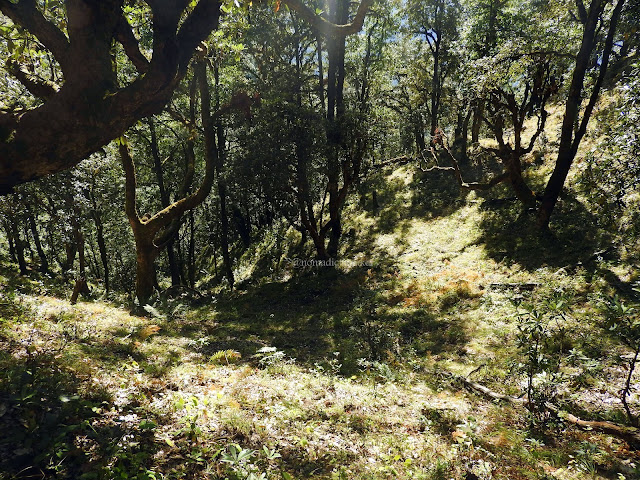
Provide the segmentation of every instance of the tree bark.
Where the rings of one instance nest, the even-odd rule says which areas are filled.
[[[18,261],[19,269],[21,275],[27,275],[28,271],[24,254],[24,244],[20,236],[17,222],[15,218],[10,218],[9,221],[12,236],[14,240],[16,256]]]
[[[217,26],[220,13],[220,0],[200,0],[191,13],[182,20],[186,2],[147,2],[152,11],[154,43],[153,55],[146,69],[128,85],[121,88],[117,85],[111,55],[113,41],[127,41],[120,35],[123,16],[122,8],[123,0],[75,0],[65,2],[68,38],[36,8],[36,2],[0,0],[0,11],[37,37],[54,56],[61,66],[65,81],[63,87],[37,107],[25,112],[3,114],[0,123],[0,193],[6,193],[16,185],[72,167],[119,135],[141,118],[161,111],[185,73],[193,51]]]
[[[471,140],[472,144],[476,144],[479,142],[479,138],[480,130],[482,123],[484,115],[484,99],[477,99],[476,104],[473,111],[473,119],[471,133]]]
[[[588,11],[580,15],[584,25],[583,36],[579,52],[577,56],[564,114],[559,147],[555,168],[546,186],[538,213],[538,225],[543,231],[548,229],[550,219],[575,157],[581,140],[585,133],[592,112],[599,95],[607,70],[610,55],[613,47],[614,37],[625,0],[618,0],[612,13],[602,56],[599,66],[599,74],[581,120],[579,128],[575,132],[575,127],[578,122],[586,72],[591,64],[591,57],[596,44],[596,33],[601,22],[602,12],[607,2],[603,0],[592,0]]]
[[[29,224],[30,229],[32,234],[40,262],[40,266],[39,270],[44,273],[49,273],[49,263],[45,253],[42,247],[39,234],[32,210],[29,207],[27,210],[27,216]]]
[[[150,133],[150,144],[152,157],[154,161],[154,168],[159,189],[162,209],[168,207],[170,203],[169,194],[166,189],[164,181],[164,171],[160,154],[154,120],[149,118],[148,122]],[[181,284],[180,266],[177,261],[174,251],[174,241],[173,239],[167,243],[166,249],[169,267],[173,287]]]

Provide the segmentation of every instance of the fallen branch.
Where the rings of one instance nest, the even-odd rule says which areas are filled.
[[[555,405],[545,401],[544,407],[547,411],[557,416],[567,423],[574,425],[583,429],[611,435],[624,440],[633,448],[640,449],[640,429],[633,427],[621,425],[605,421],[590,421],[581,419],[574,415],[562,410]],[[526,398],[518,398],[496,392],[480,384],[462,376],[451,374],[454,379],[470,389],[476,391],[493,400],[502,401],[521,406],[526,406],[527,402]]]
[[[505,289],[526,290],[531,291],[540,286],[540,283],[492,283],[488,286],[493,289]]]
[[[436,170],[453,172],[457,182],[462,190],[472,190],[487,191],[499,184],[510,180],[507,171],[493,177],[486,182],[482,183],[478,182],[465,182],[462,176],[462,172],[458,162],[448,146],[448,141],[443,133],[440,134],[437,144],[442,146],[445,152],[448,154],[449,158],[453,165],[450,167],[438,165],[438,159],[436,154],[436,150],[433,145],[429,150],[432,156],[435,161],[436,165],[425,169],[421,168],[424,172],[428,172]]]

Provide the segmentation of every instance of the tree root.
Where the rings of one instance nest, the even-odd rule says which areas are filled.
[[[585,430],[589,430],[617,437],[627,442],[629,446],[635,449],[640,449],[640,429],[629,426],[621,425],[606,421],[594,421],[584,420],[572,414],[562,410],[556,405],[547,402],[543,405],[547,411],[557,416],[565,422],[576,426]],[[480,393],[486,397],[491,399],[525,407],[527,403],[527,399],[514,397],[496,392],[476,382],[474,382],[465,377],[452,374],[452,378],[461,383],[467,388]]]

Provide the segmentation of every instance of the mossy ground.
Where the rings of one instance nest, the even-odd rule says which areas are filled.
[[[559,298],[569,305],[555,329],[549,352],[565,358],[555,384],[555,398],[563,407],[587,417],[626,421],[618,396],[624,380],[627,349],[603,328],[597,299],[614,291],[624,296],[638,276],[633,254],[616,245],[609,234],[598,230],[585,205],[569,192],[558,213],[553,237],[540,236],[515,202],[494,200],[495,195],[460,194],[450,177],[407,167],[377,171],[361,187],[346,215],[343,262],[337,270],[324,268],[295,269],[290,261],[273,260],[279,242],[271,236],[242,260],[245,281],[237,292],[221,294],[197,305],[184,298],[161,303],[146,316],[132,316],[126,307],[95,300],[69,305],[64,288],[44,278],[21,278],[4,263],[0,298],[0,478],[115,478],[452,479],[639,478],[636,455],[621,440],[559,424],[532,432],[525,411],[488,401],[453,382],[447,372],[466,375],[500,392],[523,395],[522,355],[517,346],[517,305],[529,303],[544,311]],[[260,277],[260,262],[271,270]],[[307,258],[312,252],[285,253]],[[631,407],[639,408],[635,389]],[[379,205],[371,202],[374,188]]]

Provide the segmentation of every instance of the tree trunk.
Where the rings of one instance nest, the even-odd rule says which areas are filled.
[[[49,269],[48,261],[45,253],[42,247],[39,234],[35,220],[34,220],[32,211],[29,209],[27,213],[29,225],[40,261],[40,266],[39,270],[44,273],[48,273]]]
[[[440,86],[440,46],[441,38],[439,37],[440,33],[438,33],[438,37],[435,43],[435,48],[433,54],[433,75],[432,80],[431,103],[430,136],[434,136],[438,125],[439,108]]]
[[[471,140],[472,144],[478,144],[479,140],[480,129],[482,124],[484,112],[485,105],[483,99],[477,99],[476,104],[473,111],[473,119],[471,133]]]
[[[234,277],[229,249],[229,228],[226,204],[227,199],[226,190],[226,186],[223,180],[219,178],[218,181],[218,187],[220,223],[221,227],[220,235],[221,247],[223,259],[224,272],[231,288],[234,286]]]
[[[20,275],[27,275],[28,271],[24,254],[24,243],[20,237],[19,230],[17,222],[13,217],[9,219],[10,224],[12,236],[14,240],[15,245],[15,249],[19,267]]]
[[[522,166],[518,154],[514,151],[512,155],[516,158],[510,158],[504,163],[508,174],[509,181],[519,201],[527,208],[534,208],[536,205],[536,199],[534,193],[525,181],[522,175]]]
[[[140,306],[147,305],[154,293],[155,287],[157,283],[155,267],[155,261],[158,252],[150,239],[145,237],[141,238],[136,238],[136,281],[135,286],[136,296]]]
[[[189,233],[188,256],[188,265],[187,263],[188,281],[190,288],[195,288],[196,267],[195,262],[195,222],[193,210],[189,211]]]
[[[554,170],[546,186],[538,213],[538,226],[543,230],[548,229],[550,218],[561,192],[578,149],[581,140],[584,135],[603,82],[606,75],[609,59],[613,46],[614,36],[623,6],[625,0],[619,0],[613,10],[602,56],[599,66],[599,74],[577,131],[574,127],[578,122],[583,95],[584,81],[587,70],[590,66],[593,51],[596,45],[596,33],[601,22],[601,15],[606,3],[602,0],[592,0],[588,12],[588,17],[584,18],[584,28],[581,46],[576,59],[576,65],[573,73],[564,115],[557,160]]]
[[[453,145],[452,148],[454,154],[461,164],[466,164],[469,160],[467,153],[468,147],[468,127],[472,113],[472,109],[468,109],[465,115],[464,109],[461,109],[458,113]]]
[[[175,248],[175,240],[172,240],[168,243],[166,248],[172,283],[172,286],[176,286],[182,284],[181,272],[181,268],[179,260],[176,256],[174,246]]]
[[[150,132],[150,145],[152,157],[154,161],[154,169],[159,190],[162,209],[168,207],[170,203],[169,193],[166,189],[164,181],[164,172],[160,153],[155,125],[152,119],[148,119],[148,123]],[[173,239],[167,243],[166,249],[170,273],[172,281],[172,286],[176,286],[181,284],[180,266],[178,265],[174,250],[174,241]]]
[[[104,227],[99,213],[95,211],[93,213],[94,222],[96,226],[97,236],[97,240],[99,252],[104,274],[104,283],[106,295],[110,293],[110,278],[109,263],[107,253],[106,244],[104,236]]]
[[[8,221],[4,221],[4,226],[9,248],[9,256],[12,262],[17,262],[15,243],[15,238],[14,238],[12,230]]]
[[[344,97],[345,62],[345,37],[328,39],[328,58],[327,121],[328,160],[327,165],[327,191],[329,195],[329,243],[325,253],[331,258],[336,259],[338,252],[339,241],[341,234],[341,217],[340,213],[341,207],[339,183],[340,175],[340,165],[339,152],[343,139],[341,130],[345,112]],[[331,0],[330,5],[330,17],[333,22],[339,24],[347,22],[349,3],[345,0]]]
[[[13,186],[72,167],[116,138],[142,118],[160,112],[185,74],[194,49],[217,27],[220,14],[220,2],[213,0],[199,1],[190,13],[184,13],[188,2],[147,2],[153,18],[153,55],[150,61],[141,54],[138,43],[124,15],[122,0],[76,0],[64,2],[65,33],[43,16],[36,2],[0,1],[0,11],[17,25],[32,33],[56,59],[63,72],[65,83],[59,91],[49,85],[49,95],[40,95],[44,99],[41,105],[23,112],[0,113],[0,194],[9,192]],[[116,82],[116,74],[111,54],[114,42],[120,42],[139,72],[138,76],[125,87],[119,88]]]

